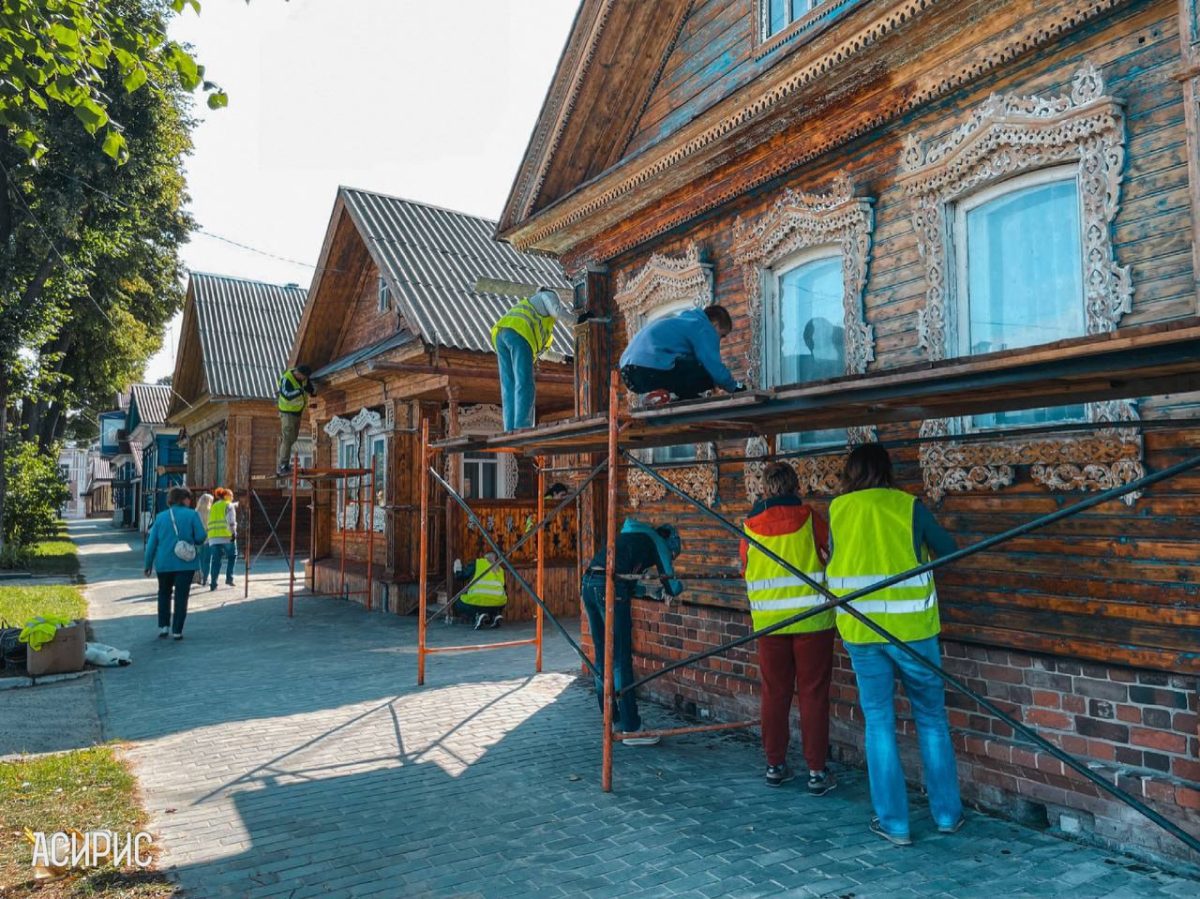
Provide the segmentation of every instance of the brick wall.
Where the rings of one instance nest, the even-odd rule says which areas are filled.
[[[1200,678],[1075,661],[945,640],[942,657],[947,671],[1117,785],[1190,831],[1200,833]],[[1186,858],[1186,850],[1174,839],[1029,742],[963,694],[948,691],[947,704],[965,801],[1034,826],[1049,826],[1121,850]],[[653,681],[640,693],[696,719],[733,720],[758,717],[758,679],[754,643]],[[634,614],[635,667],[639,676],[687,655],[748,633],[749,616],[738,610],[686,603],[666,607],[636,600]],[[833,757],[846,764],[863,765],[863,727],[852,669],[839,641],[832,686],[831,731]],[[902,754],[911,782],[918,783],[920,766],[915,729],[906,700],[898,689],[897,710]]]

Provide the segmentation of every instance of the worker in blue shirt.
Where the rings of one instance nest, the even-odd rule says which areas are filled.
[[[729,313],[723,306],[713,305],[702,309],[690,309],[649,323],[634,335],[620,358],[619,365],[622,380],[631,391],[644,396],[644,405],[656,405],[669,401],[671,395],[683,399],[694,398],[717,387],[731,394],[744,389],[721,360],[720,343],[732,330],[732,321]]]

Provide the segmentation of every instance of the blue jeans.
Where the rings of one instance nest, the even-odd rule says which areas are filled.
[[[533,426],[535,390],[532,347],[520,334],[509,328],[502,328],[497,334],[496,343],[503,414],[503,427],[506,432]]]
[[[859,700],[865,719],[866,756],[872,804],[884,830],[893,835],[908,836],[910,832],[906,784],[897,746],[894,701],[894,678],[898,673],[911,706],[916,725],[926,788],[934,821],[940,827],[954,825],[963,814],[957,776],[956,764],[945,708],[945,687],[941,679],[890,643],[866,644],[845,643],[857,680]],[[907,644],[930,661],[940,662],[940,650],[937,636]]]
[[[210,544],[209,548],[211,556],[210,564],[210,585],[216,586],[221,567],[222,559],[227,559],[226,576],[226,583],[233,584],[233,570],[237,555],[236,543],[233,541],[223,544]]]
[[[605,647],[605,580],[603,576],[593,577],[584,575],[581,587],[584,608],[587,615],[595,654],[595,664],[598,674],[595,679],[598,702],[603,713],[603,679]],[[634,682],[632,655],[632,613],[630,600],[617,596],[614,609],[613,632],[614,692]],[[634,691],[630,691],[619,698],[614,709],[614,719],[621,732],[635,732],[642,726]]]

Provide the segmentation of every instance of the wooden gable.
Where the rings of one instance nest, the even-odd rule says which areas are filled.
[[[204,369],[202,348],[195,305],[196,301],[193,286],[189,283],[185,297],[178,350],[172,380],[172,390],[169,414],[172,418],[184,412],[190,404],[194,404],[208,392]]]

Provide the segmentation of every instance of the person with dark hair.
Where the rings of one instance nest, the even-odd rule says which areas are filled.
[[[941,833],[956,833],[964,821],[955,759],[945,708],[945,690],[942,680],[840,607],[835,620],[856,676],[860,706],[865,720],[865,743],[870,792],[875,813],[869,830],[897,845],[911,845],[907,794],[895,733],[894,681],[899,676],[916,722],[925,785],[935,825]],[[828,587],[837,595],[845,595],[911,569],[936,556],[953,552],[957,544],[913,494],[895,488],[889,454],[879,443],[857,446],[848,457],[843,476],[844,493],[833,500],[830,507],[831,555],[827,568]],[[855,609],[929,660],[938,663],[940,621],[932,572],[925,572],[852,601]]]
[[[540,357],[554,358],[553,331],[556,322],[563,312],[561,301],[553,290],[543,287],[527,298],[521,299],[504,313],[491,330],[491,342],[497,356],[504,432],[532,427],[535,407],[534,361]]]
[[[745,389],[721,360],[720,343],[732,330],[732,318],[723,306],[713,305],[702,309],[690,309],[651,322],[634,334],[619,360],[619,369],[623,382],[633,393],[643,395],[645,405],[656,405],[670,401],[671,395],[681,399],[693,398],[718,387],[731,394]]]
[[[653,567],[661,577],[661,587],[650,587],[645,582],[618,577],[615,584],[616,594],[613,628],[614,689],[618,691],[634,681],[632,657],[632,614],[631,601],[634,596],[678,596],[684,587],[674,576],[673,560],[681,553],[681,542],[676,528],[669,524],[656,527],[631,518],[626,520],[616,540],[615,571],[617,575],[643,575]],[[593,644],[596,670],[595,689],[603,712],[603,670],[605,650],[606,578],[607,552],[602,546],[591,559],[582,577],[581,592]],[[629,690],[616,701],[613,716],[622,732],[633,733],[641,729],[641,720],[634,692]],[[630,746],[652,745],[659,742],[659,737],[626,737],[623,742]]]
[[[158,579],[158,625],[160,638],[169,634],[176,640],[181,640],[193,575],[199,568],[199,547],[206,541],[206,531],[199,517],[191,507],[192,495],[187,487],[171,487],[168,496],[168,508],[157,515],[150,529],[145,547],[144,572],[148,578],[155,571]],[[174,608],[172,613],[172,595],[174,599]]]
[[[276,474],[281,476],[289,474],[291,470],[291,451],[298,437],[303,414],[307,406],[308,398],[315,395],[316,391],[311,378],[311,368],[307,365],[302,364],[285,370],[280,376],[277,388],[277,402],[281,423],[281,439],[278,453]]]
[[[786,760],[790,734],[790,712],[794,695],[799,701],[801,733],[808,772],[807,790],[812,795],[823,795],[836,787],[836,779],[828,767],[830,690],[833,658],[834,614],[830,609],[757,639],[761,687],[761,718],[762,740],[767,762],[766,783],[778,787],[794,778]],[[821,585],[825,580],[824,567],[828,549],[828,529],[824,520],[800,498],[797,471],[785,461],[767,464],[763,477],[763,496],[752,508],[743,532]],[[740,550],[754,630],[763,629],[827,601],[819,591],[743,539]]]
[[[564,484],[560,482],[555,482],[548,487],[545,494],[546,499],[561,499],[567,496],[570,492],[569,488]]]
[[[459,615],[474,621],[474,629],[478,630],[485,627],[500,628],[503,622],[503,614],[507,601],[505,571],[502,565],[492,566],[497,560],[495,553],[489,552],[464,567],[461,560],[456,559],[453,568],[456,585],[469,582],[466,590],[456,599],[454,611]]]

